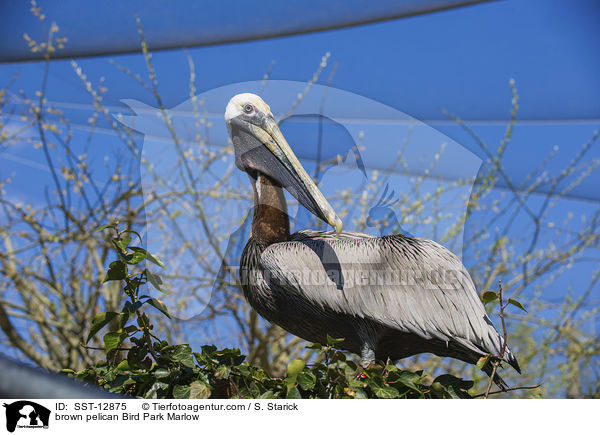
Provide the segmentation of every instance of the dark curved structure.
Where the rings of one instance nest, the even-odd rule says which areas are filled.
[[[153,51],[178,48],[203,46],[264,39],[340,28],[425,14],[487,2],[490,0],[384,0],[366,2],[358,0],[331,0],[327,2],[308,0],[301,2],[262,1],[258,2],[198,2],[155,0],[109,0],[81,8],[79,0],[63,0],[59,2],[45,2],[41,4],[47,23],[54,21],[60,25],[60,35],[69,38],[64,48],[53,53],[52,59],[132,53],[140,51],[139,37],[135,21],[139,16],[148,43]],[[15,62],[44,59],[42,54],[32,52],[22,38],[25,32],[38,42],[46,37],[37,17],[32,14],[30,2],[3,2],[0,17],[0,39],[3,43],[3,48],[0,52],[0,62]]]
[[[107,399],[126,398],[123,396],[114,394],[94,386],[87,385],[63,375],[48,372],[28,366],[22,363],[0,356],[0,398],[8,399],[13,398],[24,398],[28,397],[44,399],[57,398],[72,398]]]

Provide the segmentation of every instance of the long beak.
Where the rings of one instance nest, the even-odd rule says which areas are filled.
[[[277,159],[287,170],[291,177],[285,180],[278,180],[301,204],[318,217],[325,221],[335,229],[338,235],[342,230],[342,222],[318,188],[302,166],[290,147],[280,130],[275,121],[271,116],[265,116],[262,128],[254,125],[250,126],[252,132],[273,154]]]

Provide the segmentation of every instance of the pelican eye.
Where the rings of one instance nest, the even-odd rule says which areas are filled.
[[[243,107],[243,111],[247,114],[251,114],[254,110],[254,106],[251,104],[245,104]]]

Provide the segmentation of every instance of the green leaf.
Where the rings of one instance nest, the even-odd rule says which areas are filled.
[[[139,328],[134,325],[130,325],[126,327],[125,326],[124,331],[129,334],[135,332],[139,330]]]
[[[224,365],[220,365],[216,370],[215,373],[215,377],[219,379],[224,379],[228,378],[231,370],[229,366]]]
[[[400,383],[414,390],[420,391],[419,384],[421,380],[421,376],[419,374],[406,370],[402,370],[393,373],[393,376],[390,376],[390,381],[395,378],[395,381]]]
[[[123,360],[117,365],[117,369],[123,371],[131,370],[130,369],[127,359]]]
[[[516,307],[526,312],[528,312],[527,311],[523,305],[518,301],[514,299],[510,298],[508,300],[509,305],[510,304],[511,304]]]
[[[127,323],[129,319],[130,315],[129,311],[125,310],[121,310],[123,311],[120,313],[119,325],[119,329],[123,329]]]
[[[308,372],[304,371],[306,372],[302,372],[297,375],[297,382],[300,387],[305,390],[310,390],[315,387],[316,382],[316,378],[314,374],[308,371]]]
[[[122,238],[117,238],[113,239],[113,242],[116,247],[121,250],[125,251],[127,247],[128,247],[132,240],[131,236],[126,236]]]
[[[150,388],[143,396],[143,398],[150,399],[155,399],[159,398],[159,392],[168,390],[169,386],[169,384],[156,381]]]
[[[139,239],[141,243],[143,241],[141,235],[137,232],[133,230],[129,229],[125,230],[124,230],[120,233],[130,233],[135,234]]]
[[[110,332],[106,334],[105,334],[103,338],[104,343],[106,348],[107,353],[108,352],[117,348],[118,348],[121,343],[121,342],[125,335],[121,333],[117,332]]]
[[[176,385],[173,389],[173,398],[176,399],[186,399],[190,398],[190,393],[191,389],[189,385]]]
[[[184,365],[191,368],[196,367],[193,358],[191,349],[188,344],[183,344],[181,345],[176,345],[175,349],[171,355],[171,358],[176,362],[178,362]]]
[[[234,367],[237,373],[242,376],[245,377],[249,377],[251,374],[251,370],[249,366],[245,365],[239,365],[236,367]]]
[[[116,229],[114,225],[110,224],[112,225],[107,225],[101,226],[94,231],[97,232],[98,232],[105,229],[109,228]]]
[[[455,398],[470,398],[470,395],[468,394],[468,390],[473,387],[474,383],[475,382],[462,379],[449,374],[445,374],[437,377],[432,384],[438,383],[442,386],[444,390],[450,397]]]
[[[365,381],[363,380],[351,378],[349,380],[348,378],[348,383],[349,387],[354,389],[361,388],[365,387],[366,385]]]
[[[132,304],[131,301],[126,301],[123,307],[123,312],[131,313],[135,313],[138,309],[142,307],[142,302],[139,300]]]
[[[133,378],[129,377],[128,378],[124,380],[123,384],[122,384],[123,386],[134,385],[136,382]]]
[[[92,322],[91,328],[86,340],[86,344],[89,343],[90,339],[101,329],[113,319],[120,314],[116,312],[104,312],[97,314],[94,318]]]
[[[288,388],[287,395],[286,393],[286,398],[291,399],[301,399],[302,397],[299,391],[296,387],[291,387],[293,388]]]
[[[453,397],[447,392],[445,387],[439,382],[434,382],[430,387],[431,394],[432,394],[434,398],[437,398],[442,399],[447,398],[449,399]]]
[[[289,387],[295,385],[298,374],[304,369],[306,365],[305,361],[298,359],[289,362],[287,367],[286,382]]]
[[[343,352],[339,351],[333,351],[331,357],[331,362],[345,362],[346,360],[346,356]]]
[[[259,397],[257,398],[262,399],[273,399],[277,397],[273,391],[271,390],[267,390]]]
[[[149,298],[145,301],[157,309],[165,315],[170,319],[171,318],[168,312],[166,305],[159,300],[154,298]]]
[[[484,366],[485,366],[489,359],[490,355],[489,354],[484,356],[480,357],[476,365],[477,368],[481,370],[482,370]]]
[[[335,345],[344,341],[344,338],[334,338],[327,334],[327,342],[328,346],[335,346]]]
[[[201,348],[202,352],[206,354],[211,354],[217,350],[217,347],[213,345],[202,345]]]
[[[106,282],[112,280],[121,280],[126,278],[126,264],[121,261],[115,261],[110,263],[108,271],[103,281]]]
[[[210,397],[211,391],[209,386],[205,383],[201,381],[195,381],[190,384],[190,392],[189,399],[205,399]]]
[[[133,347],[128,351],[127,356],[127,360],[130,366],[130,367],[137,368],[138,364],[142,361],[148,352],[146,348],[138,347]]]
[[[139,252],[132,252],[134,253],[125,256],[125,260],[127,263],[132,265],[137,264],[146,259],[146,257],[143,253]]]
[[[145,249],[138,247],[131,247],[130,249],[136,252],[141,252],[145,254],[147,259],[153,263],[157,265],[166,270],[168,270],[167,269],[162,261],[156,256],[147,252]]]
[[[156,289],[164,293],[170,293],[170,292],[161,288],[163,284],[162,278],[159,275],[151,273],[148,269],[145,269],[145,273],[147,278],[147,281],[151,283]]]
[[[146,356],[143,360],[139,362],[139,364],[142,368],[143,370],[148,371],[149,371],[152,365],[152,361],[149,356]]]
[[[444,385],[453,385],[463,389],[467,390],[473,387],[474,382],[470,380],[466,380],[454,376],[449,374],[445,374],[437,377],[433,382],[437,381]]]
[[[497,293],[491,291],[487,291],[483,293],[481,297],[484,305],[497,301],[499,298]]]
[[[384,399],[392,399],[398,397],[399,393],[398,390],[393,387],[385,385],[386,386],[370,385],[371,388],[377,397]]]
[[[171,373],[168,369],[164,368],[158,368],[151,373],[157,378],[163,378],[168,377]]]
[[[358,389],[353,390],[355,394],[355,398],[358,399],[367,399],[368,397],[368,396],[365,391],[361,388],[356,388]]]
[[[130,375],[120,374],[112,384],[109,389],[110,392],[118,393],[122,393],[129,388],[126,387],[131,386],[136,384],[136,382]]]
[[[148,324],[149,326],[149,319],[146,313],[140,313],[139,315],[138,313],[137,322],[138,326],[142,327],[142,328],[147,326]]]

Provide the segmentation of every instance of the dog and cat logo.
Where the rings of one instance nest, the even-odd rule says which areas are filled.
[[[23,429],[48,428],[51,411],[43,406],[31,401],[23,400],[3,405],[6,409],[6,428],[10,433],[14,432],[16,428]]]

